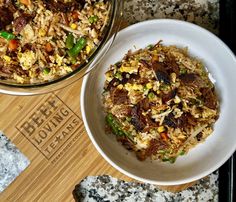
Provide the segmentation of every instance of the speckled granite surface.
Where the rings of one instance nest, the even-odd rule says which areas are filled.
[[[172,193],[160,190],[156,186],[148,184],[143,184],[132,182],[130,183],[118,180],[109,176],[102,176],[88,177],[81,182],[75,189],[75,193],[78,197],[80,202],[98,202],[96,201],[103,202],[113,201],[120,202],[135,202],[133,201],[142,202],[192,202],[196,201],[199,202],[214,201],[214,202],[218,201],[218,173],[214,173],[201,180],[194,186],[178,193]]]
[[[20,174],[29,164],[30,163],[28,159],[9,141],[9,139],[0,132],[0,193]]]
[[[192,22],[201,26],[218,35],[219,21],[219,0],[125,0],[125,9],[124,16],[128,21],[131,24],[149,19],[166,18],[177,19]]]

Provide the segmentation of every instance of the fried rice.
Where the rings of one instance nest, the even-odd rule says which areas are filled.
[[[32,84],[45,82],[53,80],[65,75],[81,67],[82,64],[86,63],[89,57],[94,52],[101,42],[105,28],[108,23],[111,6],[111,2],[106,0],[24,0],[0,0],[0,79],[11,81],[15,83],[28,83]]]
[[[209,78],[209,74],[200,60],[192,57],[188,53],[187,48],[179,48],[175,46],[165,46],[160,42],[132,53],[130,50],[123,59],[110,67],[106,74],[106,79],[104,87],[103,98],[104,107],[106,114],[106,121],[107,131],[115,134],[118,141],[129,150],[134,151],[139,160],[144,160],[148,158],[164,161],[174,162],[178,156],[186,154],[188,151],[199,143],[204,141],[213,131],[213,126],[219,116],[219,102],[214,85]]]

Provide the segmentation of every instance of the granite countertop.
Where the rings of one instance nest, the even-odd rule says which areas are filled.
[[[124,11],[124,19],[128,20],[129,24],[132,24],[141,21],[152,19],[166,18],[182,20],[194,23],[199,25],[203,27],[216,34],[218,34],[219,28],[219,0],[125,0]]]
[[[20,174],[29,164],[30,163],[28,159],[16,148],[14,144],[11,143],[9,139],[0,132],[0,193]]]
[[[75,198],[79,198],[78,202],[79,201],[85,201],[94,202],[98,201],[103,202],[114,201],[118,202],[122,201],[133,202],[131,201],[146,202],[150,202],[154,201],[163,202],[190,202],[199,201],[197,202],[213,201],[218,202],[218,173],[216,172],[199,181],[197,184],[183,191],[177,193],[173,193],[161,190],[154,185],[134,182],[127,182],[113,178],[110,176],[90,176],[84,179],[80,184],[75,187],[74,194]]]

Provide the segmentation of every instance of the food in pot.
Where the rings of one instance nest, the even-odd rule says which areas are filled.
[[[187,49],[179,48],[175,46],[166,46],[159,42],[155,45],[152,45],[134,52],[129,51],[121,61],[111,66],[106,73],[106,78],[103,95],[103,101],[106,114],[106,123],[108,131],[116,135],[118,141],[122,143],[127,149],[135,152],[138,159],[143,160],[150,158],[173,163],[179,155],[183,155],[199,143],[204,141],[213,131],[213,126],[219,116],[219,101],[215,91],[215,87],[209,78],[209,75],[201,61],[188,55]]]
[[[25,83],[30,84],[46,82],[63,76],[81,67],[82,64],[86,63],[89,57],[99,45],[102,39],[105,28],[108,23],[109,15],[111,6],[109,1],[105,0],[28,0],[0,0],[0,80],[8,80],[17,83]]]

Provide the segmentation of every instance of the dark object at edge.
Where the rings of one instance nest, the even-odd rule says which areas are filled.
[[[236,1],[234,0],[220,0],[220,38],[230,47],[232,51],[236,54],[236,21]],[[232,157],[222,166],[219,169],[219,201],[222,202],[231,202],[236,201],[235,195],[236,193],[236,169],[235,152]]]

